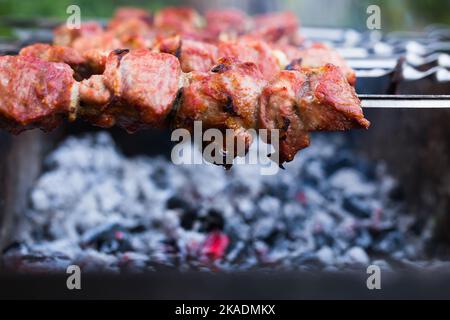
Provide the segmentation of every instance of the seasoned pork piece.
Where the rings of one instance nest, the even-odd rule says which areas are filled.
[[[219,57],[223,57],[236,58],[243,62],[252,62],[256,64],[266,80],[271,80],[280,70],[280,66],[277,59],[273,53],[273,51],[268,44],[261,40],[249,39],[245,39],[235,42],[223,42],[219,44]]]
[[[155,48],[160,51],[173,54],[179,58],[183,71],[187,73],[193,71],[207,72],[217,64],[218,58],[235,58],[242,62],[252,62],[256,64],[262,73],[265,79],[269,80],[280,71],[280,66],[279,62],[270,46],[262,40],[250,39],[244,39],[237,41],[232,41],[220,42],[216,45],[211,44],[201,41],[192,40],[180,36],[176,36],[162,39]]]
[[[52,62],[62,62],[67,64],[73,66],[79,65],[84,63],[84,58],[75,50],[73,48],[62,46],[38,43],[23,48],[19,53],[19,55],[26,56],[33,56],[45,61]]]
[[[357,128],[367,128],[371,124],[364,118],[360,102],[353,87],[350,86],[338,67],[329,64],[319,68],[304,68],[292,71],[282,71],[275,80],[266,87],[262,94],[260,104],[260,127],[268,129],[280,129],[280,163],[293,160],[296,153],[309,145],[309,131],[328,131],[345,130]]]
[[[251,19],[243,12],[239,10],[233,9],[222,9],[218,10],[210,10],[206,11],[205,17],[206,21],[206,29],[210,32],[211,37],[215,37],[224,40],[234,40],[239,36],[245,33],[251,26]]]
[[[148,25],[152,25],[152,17],[151,13],[145,10],[140,8],[128,7],[119,7],[115,12],[113,18],[109,21],[108,25],[108,29],[113,29],[124,22],[124,21],[137,19],[140,20]]]
[[[73,71],[67,64],[47,62],[32,56],[2,56],[0,60],[0,126],[16,134],[28,129],[39,128],[48,131],[58,126],[65,117],[76,112],[78,94],[77,93],[78,86],[73,78]]]
[[[154,18],[154,24],[157,28],[171,32],[179,33],[190,32],[194,32],[202,27],[204,23],[202,18],[197,11],[191,8],[185,7],[167,7],[157,12]]]
[[[110,32],[104,32],[91,36],[87,36],[79,37],[75,40],[73,42],[70,46],[82,54],[89,50],[95,49],[99,50],[110,51],[124,47],[124,44],[118,39],[114,33]]]
[[[104,66],[104,59],[98,50],[94,49],[81,54],[71,47],[54,45],[44,44],[39,43],[37,44],[31,45],[24,48],[19,52],[19,55],[26,56],[33,56],[45,61],[52,62],[60,62],[68,64],[74,71],[74,77],[79,80],[90,77],[90,75],[103,72]]]
[[[112,100],[105,109],[99,110],[113,118],[111,124],[116,123],[131,132],[141,128],[165,126],[164,120],[170,111],[179,90],[182,71],[178,60],[174,55],[153,52],[143,49],[131,51],[125,50],[117,50],[111,53],[107,61],[105,71],[103,75],[105,84],[112,94]]]
[[[123,45],[130,49],[147,48],[153,46],[158,33],[153,26],[142,20],[137,18],[130,18],[117,23],[112,26],[108,27],[108,32],[112,33]]]
[[[301,67],[308,67],[315,68],[323,66],[329,63],[339,67],[351,85],[355,85],[356,81],[356,75],[354,70],[350,68],[344,58],[334,49],[324,44],[320,43],[316,43],[300,51],[296,59],[301,58]]]
[[[205,42],[188,39],[182,39],[179,35],[161,40],[156,47],[161,52],[169,53],[175,55],[180,61],[183,72],[187,73],[193,71],[207,72],[215,65],[218,59],[218,50],[217,46]]]
[[[273,13],[261,15],[254,17],[252,30],[247,35],[254,37],[270,42],[281,42],[298,44],[298,39],[297,31],[299,30],[300,24],[296,16],[290,12],[282,12],[278,13]]]
[[[203,129],[214,128],[223,130],[228,129],[233,129],[239,137],[245,140],[246,148],[251,142],[250,136],[246,134],[244,130],[256,127],[259,98],[266,83],[258,67],[253,63],[248,62],[243,63],[231,58],[221,58],[218,65],[207,73],[201,73],[193,72],[190,79],[190,84],[184,87],[180,105],[177,111],[175,123],[175,127],[192,128],[193,121],[202,121]]]
[[[80,28],[70,28],[65,24],[62,25],[54,30],[54,38],[53,40],[54,44],[64,46],[71,46],[76,39],[80,37],[87,37],[87,38],[103,33],[103,27],[98,23],[93,21],[91,22],[86,22],[81,24]]]

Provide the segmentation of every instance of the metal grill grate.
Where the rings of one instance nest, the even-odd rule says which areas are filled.
[[[379,32],[369,32],[363,33],[352,29],[310,28],[302,28],[302,33],[309,42],[324,42],[336,48],[356,72],[357,78],[356,90],[361,95],[384,95],[389,94],[412,95],[445,95],[450,93],[450,28],[446,26],[435,25],[427,28],[422,32],[399,32],[388,34],[384,36]],[[52,43],[52,29],[58,25],[57,21],[40,19],[28,20],[7,19],[0,22],[4,26],[10,28],[12,35],[11,37],[0,38],[0,54],[17,54],[21,47],[37,42]]]

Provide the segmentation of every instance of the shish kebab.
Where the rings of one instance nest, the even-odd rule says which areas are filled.
[[[280,140],[281,162],[292,160],[296,152],[309,144],[308,132],[316,130],[343,130],[353,128],[368,128],[369,122],[364,118],[354,90],[347,82],[354,83],[354,72],[346,66],[345,61],[325,46],[314,45],[300,53],[296,47],[288,45],[297,26],[289,14],[271,24],[266,24],[250,37],[232,41],[203,42],[207,36],[196,34],[190,28],[189,19],[176,19],[181,11],[168,9],[155,18],[155,25],[171,28],[183,21],[189,23],[181,27],[183,36],[141,37],[151,29],[129,34],[129,30],[136,30],[136,25],[148,27],[148,17],[140,11],[120,10],[105,32],[93,25],[83,27],[88,36],[73,36],[73,31],[60,28],[56,33],[56,43],[67,44],[72,47],[38,45],[23,49],[22,57],[0,58],[1,91],[4,102],[0,108],[0,126],[16,133],[36,127],[48,130],[57,126],[65,116],[71,119],[81,117],[97,125],[108,127],[117,124],[132,132],[141,128],[166,126],[191,128],[193,121],[200,120],[208,127],[235,130],[236,139],[242,139],[248,147],[252,138],[245,132],[251,128],[280,129],[283,133]],[[285,58],[300,57],[309,65],[321,65],[328,60],[336,63],[340,68],[331,65],[315,68],[304,67],[305,63],[287,66],[289,70],[278,72],[275,67]],[[179,58],[178,66],[173,56],[144,50],[117,50],[109,54],[112,48],[124,45],[136,48],[147,47],[150,38],[157,51],[172,53]],[[76,78],[90,77],[78,83],[73,79],[67,66],[57,62],[69,63],[80,75]],[[221,59],[216,67],[212,67],[219,55],[236,56],[244,60],[252,60],[258,65],[229,58]],[[9,79],[11,66],[19,72]],[[214,33],[224,31],[221,24]],[[181,13],[189,17],[190,10]],[[279,40],[287,36],[288,43]],[[271,55],[278,50],[283,55]],[[270,16],[263,19],[274,21]],[[38,81],[39,85],[34,85],[33,80]]]
[[[356,93],[338,67],[329,64],[318,68],[297,68],[281,71],[268,83],[256,64],[231,58],[221,58],[218,65],[206,72],[183,73],[179,61],[174,55],[153,52],[145,49],[130,50],[117,50],[110,53],[106,61],[104,73],[78,82],[73,77],[73,71],[68,64],[47,61],[31,56],[0,56],[0,127],[16,134],[28,129],[39,128],[47,131],[59,126],[64,118],[74,119],[80,117],[95,125],[106,127],[117,125],[130,132],[151,127],[166,127],[191,129],[194,121],[202,121],[203,128],[232,129],[236,139],[241,139],[247,148],[251,143],[252,136],[247,133],[248,129],[280,129],[280,164],[293,159],[297,151],[310,145],[308,132],[322,130],[343,130],[369,127],[369,121],[365,119]]]
[[[264,75],[270,79],[280,66],[283,68],[296,59],[302,59],[302,66],[317,67],[330,63],[340,67],[350,84],[354,85],[356,78],[355,73],[337,51],[325,45],[318,43],[304,45],[303,37],[299,33],[299,21],[291,12],[274,13],[251,17],[235,9],[208,10],[203,19],[193,8],[177,7],[169,7],[157,12],[154,17],[148,11],[130,7],[123,7],[118,9],[106,29],[96,22],[83,23],[79,29],[69,29],[65,24],[55,29],[54,46],[40,44],[24,48],[21,53],[25,55],[33,55],[47,61],[68,63],[75,71],[76,78],[80,79],[103,72],[105,62],[109,52],[117,48],[152,48],[156,51],[175,54],[179,58],[183,72],[210,70],[221,56],[233,56],[242,61],[248,61],[256,63]],[[450,96],[375,95],[360,96],[363,108],[450,108]]]
[[[367,128],[370,124],[363,116],[359,101],[350,83],[354,83],[354,71],[345,66],[345,61],[326,47],[312,46],[300,55],[297,46],[302,40],[298,33],[299,22],[292,13],[284,13],[253,17],[231,10],[224,12],[210,12],[206,14],[206,28],[199,23],[201,17],[191,8],[165,8],[153,17],[143,10],[126,8],[118,11],[106,30],[94,23],[88,23],[75,30],[62,26],[55,31],[55,46],[37,45],[26,48],[17,57],[0,57],[0,126],[14,133],[33,128],[48,130],[57,127],[64,118],[74,119],[79,117],[104,128],[117,124],[130,132],[143,128],[166,126],[191,129],[194,121],[202,121],[203,128],[232,129],[236,140],[243,141],[247,148],[253,141],[248,129],[279,129],[282,133],[280,139],[280,163],[292,160],[296,152],[309,144],[308,132],[316,130],[344,130],[352,128]],[[309,65],[305,63],[311,49],[313,58]],[[326,65],[321,57],[340,66]],[[121,47],[131,48],[124,50],[113,50]],[[300,65],[299,56],[304,60]],[[289,70],[279,70],[285,66]]]
[[[1,110],[0,121],[4,127],[15,133],[35,127],[48,130],[58,125],[63,117],[73,119],[79,116],[101,126],[119,125],[130,131],[152,126],[191,127],[194,120],[202,120],[209,127],[234,129],[237,139],[243,139],[246,145],[251,144],[251,138],[245,131],[251,128],[281,129],[283,133],[281,140],[281,162],[292,160],[296,152],[309,144],[308,132],[316,130],[343,130],[356,127],[366,128],[370,123],[361,115],[360,102],[345,80],[354,85],[355,75],[340,56],[325,46],[316,44],[301,50],[292,45],[302,39],[297,35],[298,23],[292,14],[268,15],[252,22],[254,30],[248,28],[247,17],[234,11],[207,14],[208,28],[200,31],[195,26],[198,16],[190,9],[167,8],[156,15],[153,27],[150,16],[142,10],[120,9],[105,31],[96,24],[86,24],[79,30],[69,30],[63,26],[56,30],[55,43],[69,46],[36,45],[23,49],[20,55],[37,57],[41,59],[11,57],[9,63],[2,63],[6,76],[2,77],[2,89],[9,104]],[[147,50],[136,50],[130,54],[128,50],[119,50],[109,54],[113,48],[123,46],[134,48],[153,47],[153,51],[172,53],[179,58],[179,67],[162,54],[157,57]],[[73,80],[62,66],[41,65],[48,73],[39,75],[37,67],[43,59],[50,63],[64,62],[72,66],[80,83]],[[14,75],[27,83],[18,92],[6,87],[11,83],[7,73],[11,65],[21,71]],[[288,71],[276,71],[284,60],[302,58],[303,62],[287,66]],[[27,95],[28,80],[44,81]],[[129,54],[130,63],[126,69],[121,68],[122,57]],[[219,34],[235,39],[231,41],[214,41]],[[213,68],[218,56],[234,56],[238,59],[223,59]],[[164,64],[153,66],[152,57],[168,63],[165,70]],[[157,79],[157,85],[146,85],[143,80]],[[335,62],[339,68],[329,65],[311,69],[327,62]],[[245,28],[245,36],[235,36],[244,32],[235,28]],[[239,59],[256,63],[256,70],[254,64],[240,62]],[[243,86],[238,81],[251,80]],[[217,77],[210,73],[223,74]],[[122,81],[124,75],[129,81]]]

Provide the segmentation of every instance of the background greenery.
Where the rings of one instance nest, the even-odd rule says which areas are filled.
[[[64,18],[66,14],[65,9],[72,4],[78,4],[82,9],[83,17],[109,17],[116,7],[123,5],[131,5],[143,7],[153,11],[164,6],[178,4],[189,4],[204,7],[212,3],[225,5],[230,3],[245,8],[254,8],[255,4],[268,3],[265,8],[287,8],[297,12],[305,25],[349,26],[359,28],[364,28],[366,19],[365,8],[371,4],[378,4],[382,10],[383,28],[387,31],[397,29],[409,30],[418,29],[428,24],[435,23],[443,23],[450,24],[450,0],[237,0],[223,1],[217,0],[80,0],[0,0],[0,21],[2,16],[26,18],[31,17],[49,17]]]

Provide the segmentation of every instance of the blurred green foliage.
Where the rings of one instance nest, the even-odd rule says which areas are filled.
[[[78,5],[81,9],[82,15],[86,17],[110,17],[114,10],[120,6],[136,6],[152,10],[156,10],[164,6],[176,3],[178,1],[170,0],[111,0],[107,1],[103,0],[0,0],[0,16],[23,17],[33,17],[40,16],[62,18],[67,17],[66,10],[69,5]]]
[[[366,12],[367,6],[374,4],[379,5],[382,10],[383,30],[405,29],[409,30],[421,28],[425,25],[433,23],[443,23],[450,24],[450,0],[335,0],[338,5],[333,1],[334,9],[327,7],[328,0],[257,0],[272,3],[276,3],[278,7],[291,9],[296,11],[307,23],[313,25],[328,22],[330,26],[344,26],[360,28],[364,28],[367,17]],[[164,6],[187,3],[199,3],[208,0],[88,0],[0,0],[0,16],[21,17],[25,18],[41,16],[63,18],[67,17],[66,8],[72,4],[80,5],[83,17],[110,17],[115,8],[119,6],[137,6],[154,11]],[[326,19],[318,20],[306,13],[302,13],[303,4],[308,2],[325,14]],[[338,16],[333,10],[338,8],[342,9]],[[254,0],[241,0],[242,4]],[[214,2],[229,3],[225,0],[220,1],[216,0]]]
[[[366,8],[371,4],[375,4],[380,6],[382,13],[382,17],[384,29],[391,30],[395,30],[399,29],[408,30],[420,29],[424,26],[431,24],[450,24],[450,0],[366,0],[358,0],[358,6]],[[367,18],[363,16],[360,16],[360,18]]]

